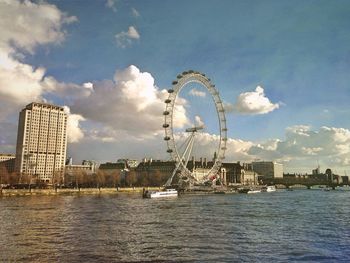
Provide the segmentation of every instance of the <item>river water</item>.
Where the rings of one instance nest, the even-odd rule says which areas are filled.
[[[304,190],[282,191],[272,193],[188,196],[164,200],[142,199],[139,194],[131,195],[123,194],[111,195],[50,196],[16,197],[0,199],[0,262],[7,262],[232,262],[350,262],[350,191],[336,191]]]

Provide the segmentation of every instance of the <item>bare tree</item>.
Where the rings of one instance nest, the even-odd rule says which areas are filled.
[[[148,171],[140,171],[137,175],[137,184],[140,186],[150,186],[151,184],[149,173]]]
[[[117,171],[113,172],[111,176],[112,176],[112,179],[113,187],[116,187],[120,185],[121,177],[121,175],[120,170],[115,170]]]
[[[63,182],[63,176],[62,171],[55,171],[53,175],[52,182],[55,192],[57,192],[57,187],[61,185]]]
[[[0,195],[2,195],[2,185],[4,181],[4,178],[8,176],[8,172],[6,168],[3,164],[0,163]]]
[[[133,170],[131,170],[127,173],[126,178],[126,184],[131,187],[135,186],[135,184],[137,181],[136,172]]]
[[[98,172],[96,174],[96,181],[97,187],[99,190],[100,191],[101,186],[104,186],[106,181],[106,175],[104,171],[100,170],[98,170]]]
[[[157,170],[153,173],[152,178],[152,185],[155,186],[160,186],[164,184],[164,182],[165,184],[164,177],[160,171],[158,170]]]
[[[76,170],[78,171],[74,171],[75,179],[75,183],[77,188],[80,193],[80,189],[85,182],[86,178],[86,172],[82,170]]]

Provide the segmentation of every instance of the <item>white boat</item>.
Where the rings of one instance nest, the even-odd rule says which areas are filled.
[[[350,186],[348,185],[344,185],[342,186],[338,186],[334,189],[337,190],[346,191],[350,191]]]
[[[163,191],[146,191],[143,193],[143,197],[146,198],[156,198],[173,197],[177,197],[178,195],[178,191],[175,189],[167,189]]]
[[[249,194],[255,193],[259,193],[262,191],[259,189],[251,189],[246,193]]]
[[[263,187],[261,191],[264,192],[275,192],[276,191],[276,187],[273,185],[271,186],[267,186]]]
[[[260,193],[261,191],[261,189],[257,188],[249,187],[251,188],[245,187],[240,188],[238,189],[238,193],[250,194],[253,193]]]

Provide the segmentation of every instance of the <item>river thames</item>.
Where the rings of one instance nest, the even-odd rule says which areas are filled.
[[[282,191],[272,193],[219,195],[184,196],[167,200],[142,199],[139,194],[50,196],[16,197],[0,199],[0,262],[7,262],[350,262],[350,191],[336,191],[306,190]]]

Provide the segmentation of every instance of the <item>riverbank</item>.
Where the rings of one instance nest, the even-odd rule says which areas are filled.
[[[131,187],[123,188],[117,187],[119,188],[79,188],[81,189],[75,188],[69,188],[59,189],[61,188],[53,189],[2,189],[2,193],[0,193],[0,197],[9,197],[24,196],[47,195],[62,195],[97,194],[123,194],[142,193],[144,187]],[[159,187],[149,187],[144,189],[153,190],[159,190]]]

